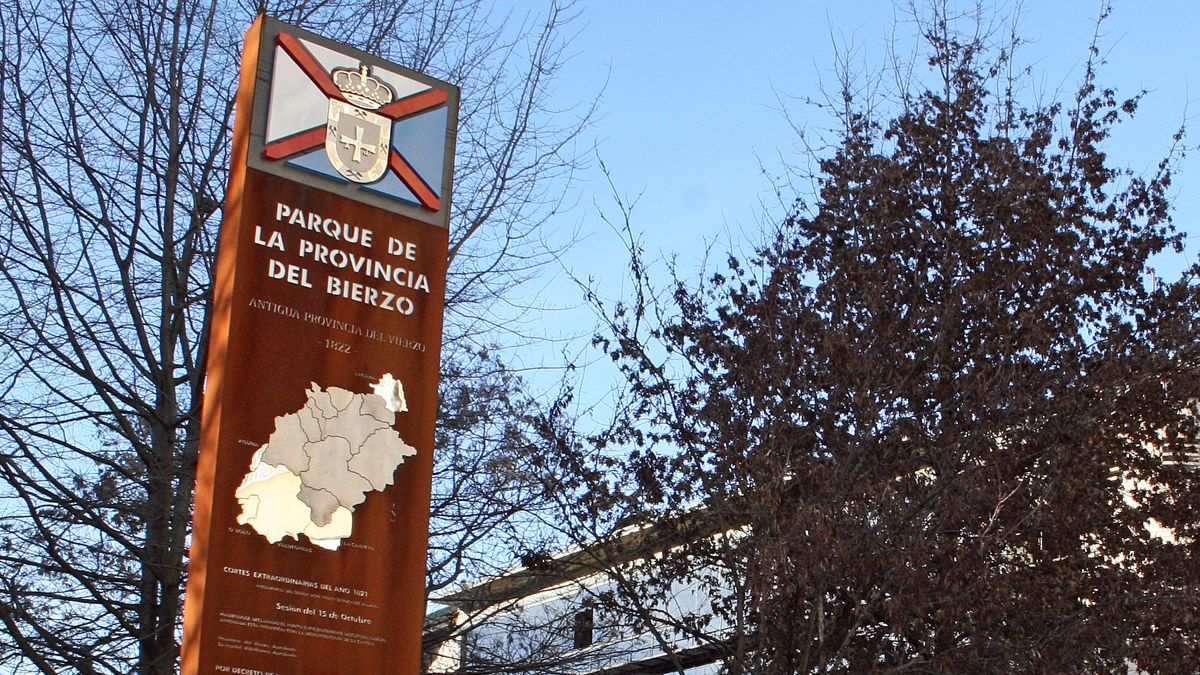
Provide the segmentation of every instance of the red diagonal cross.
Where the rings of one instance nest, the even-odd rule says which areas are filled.
[[[276,41],[327,98],[346,101],[343,94],[309,51],[297,38],[286,33],[279,33]],[[440,199],[401,153],[392,147],[388,165],[401,181],[418,199],[425,209],[437,212],[440,208]],[[436,108],[446,103],[448,96],[444,90],[431,89],[399,100],[373,111],[396,122],[397,121]],[[320,125],[265,145],[264,156],[269,160],[280,160],[318,147],[324,144],[327,132],[326,126]]]

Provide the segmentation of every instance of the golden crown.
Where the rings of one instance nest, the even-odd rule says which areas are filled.
[[[340,68],[334,69],[331,73],[333,81],[348,101],[362,108],[377,109],[389,103],[394,99],[394,94],[389,86],[369,74],[369,67],[363,63],[358,70]]]

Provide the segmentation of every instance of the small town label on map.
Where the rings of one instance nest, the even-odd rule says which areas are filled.
[[[275,428],[268,440],[252,456],[248,472],[234,495],[243,509],[236,522],[251,527],[271,543],[303,534],[315,545],[335,551],[352,532],[354,510],[373,491],[382,491],[392,484],[396,468],[417,451],[393,429],[396,414],[408,411],[402,383],[387,373],[373,387],[373,393],[357,393],[337,387],[323,388],[312,382],[305,404],[296,412],[275,418]]]

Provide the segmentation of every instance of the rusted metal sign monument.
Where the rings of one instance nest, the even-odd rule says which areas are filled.
[[[431,473],[446,268],[448,211],[458,93],[454,87],[269,18],[260,18],[247,34],[237,107],[232,163],[219,246],[183,645],[183,673],[417,673],[420,661]]]

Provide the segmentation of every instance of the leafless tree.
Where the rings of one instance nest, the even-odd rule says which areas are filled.
[[[520,471],[483,473],[507,461],[517,468],[520,426],[496,422],[519,408],[520,382],[495,358],[482,358],[502,323],[505,294],[555,255],[538,229],[553,212],[577,159],[572,144],[592,113],[589,107],[557,112],[546,107],[548,87],[561,65],[569,7],[550,1],[542,14],[504,16],[483,0],[423,0],[407,2],[205,3],[4,0],[0,2],[0,205],[0,619],[0,669],[8,672],[171,673],[176,666],[204,367],[211,272],[225,179],[233,101],[243,30],[262,11],[453,82],[463,89],[454,211],[444,394],[451,422],[440,441],[456,447],[440,461],[431,563],[436,584],[447,584],[490,559],[492,536],[520,502],[536,497]]]

